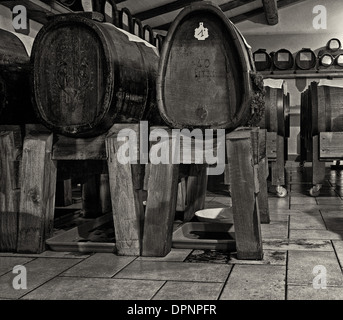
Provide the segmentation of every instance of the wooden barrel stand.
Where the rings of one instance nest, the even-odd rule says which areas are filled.
[[[118,152],[125,141],[117,138],[121,129],[129,129],[136,133],[139,146],[139,124],[114,124],[107,134],[94,138],[72,138],[54,134],[46,130],[34,130],[27,128],[22,147],[18,127],[11,129],[0,128],[1,166],[0,184],[6,192],[0,193],[1,197],[0,217],[2,231],[0,241],[1,251],[9,251],[39,253],[45,250],[45,241],[52,236],[54,216],[57,169],[57,162],[63,160],[107,160],[108,172],[117,251],[118,255],[164,256],[170,252],[172,245],[173,226],[176,208],[180,164],[149,164],[149,174],[145,174],[144,165],[137,163],[123,163],[118,160]],[[230,183],[233,187],[232,199],[238,259],[262,259],[263,254],[260,227],[260,213],[263,201],[261,196],[267,197],[266,190],[261,189],[265,182],[265,147],[260,143],[258,129],[242,128],[226,135],[226,153],[229,161]],[[195,180],[187,185],[190,208],[184,221],[190,220],[197,209],[204,206],[207,181],[204,177],[204,170],[207,164],[190,166],[190,180]],[[143,209],[144,175],[146,175],[147,195],[146,209]],[[19,176],[17,167],[21,167],[21,172]],[[17,166],[19,158],[21,165]]]

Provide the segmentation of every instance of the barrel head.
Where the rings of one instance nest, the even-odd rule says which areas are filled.
[[[249,88],[248,65],[246,47],[235,28],[218,7],[204,3],[196,3],[183,10],[172,24],[162,49],[157,87],[157,98],[161,114],[165,121],[173,127],[181,128],[188,127],[220,128],[235,129],[249,111],[245,102],[249,95]]]
[[[36,53],[33,58],[34,68],[34,87],[36,107],[39,115],[45,125],[62,134],[76,134],[97,126],[106,112],[105,101],[108,97],[109,90],[108,67],[104,50],[104,46],[99,36],[93,28],[87,24],[88,19],[79,17],[80,24],[77,19],[57,24],[55,28],[51,25],[49,32],[42,33],[34,48]]]

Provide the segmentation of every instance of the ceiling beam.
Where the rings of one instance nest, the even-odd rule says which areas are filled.
[[[162,6],[158,7],[145,11],[140,12],[134,15],[134,16],[142,21],[145,20],[164,14],[181,9],[194,2],[200,1],[202,0],[178,0],[173,2],[172,2]],[[232,0],[219,6],[223,12],[225,12],[247,4],[253,2],[257,1],[255,0]]]
[[[198,1],[202,1],[200,0],[178,0],[173,2],[145,11],[143,11],[134,15],[134,17],[140,19],[141,21],[145,20],[164,14],[180,9],[192,3]]]
[[[278,9],[277,0],[262,0],[264,13],[265,15],[266,20],[269,25],[274,25],[278,24],[279,19],[278,16]]]

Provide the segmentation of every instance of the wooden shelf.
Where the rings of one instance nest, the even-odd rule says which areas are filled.
[[[21,0],[15,0],[13,1],[4,1],[0,2],[0,4],[11,9],[12,10],[14,6],[19,5],[23,5],[27,10],[29,20],[30,19],[36,21],[40,23],[45,24],[51,16],[58,14],[68,13],[73,12],[69,9],[56,1],[47,1],[45,2],[37,0],[31,0],[27,1]]]
[[[308,70],[304,71],[300,70],[293,71],[295,70],[279,71],[262,71],[260,72],[264,78],[281,79],[286,79],[309,78],[329,79],[338,78],[343,78],[343,69],[341,70]]]

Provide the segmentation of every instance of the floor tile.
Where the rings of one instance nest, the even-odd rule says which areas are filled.
[[[303,213],[298,215],[294,215],[290,217],[290,229],[319,229],[326,230],[326,226],[322,217],[319,213],[317,214],[309,214]]]
[[[0,276],[8,272],[13,270],[13,268],[17,265],[23,265],[33,260],[32,258],[20,257],[1,257],[0,260]]]
[[[0,257],[17,257],[38,258],[44,258],[42,257],[49,258],[66,258],[79,259],[83,259],[88,257],[92,254],[87,254],[79,252],[64,252],[52,251],[48,250],[39,254],[21,253],[0,253]]]
[[[343,241],[338,240],[334,240],[332,241],[333,245],[333,246],[337,255],[337,257],[339,261],[341,266],[343,266]]]
[[[324,214],[323,218],[325,222],[325,224],[328,230],[334,231],[337,230],[343,230],[343,216],[339,217],[331,216],[325,216]]]
[[[232,271],[220,297],[220,300],[281,300],[285,299],[285,280],[286,268],[283,266],[257,265],[235,265]]]
[[[283,239],[288,237],[288,221],[274,221],[276,222],[271,221],[270,224],[261,224],[261,227],[262,239],[266,239],[270,238],[275,239]]]
[[[192,249],[180,249],[172,248],[172,249],[169,254],[164,257],[137,257],[136,261],[137,260],[146,261],[176,261],[180,262],[184,261],[187,257],[192,251]]]
[[[282,240],[278,239],[263,239],[263,249],[266,250],[286,250],[284,251],[291,250],[299,250],[322,251],[334,251],[330,240],[301,240],[303,239],[296,240],[286,239]]]
[[[322,230],[308,229],[310,230],[304,229],[291,229],[290,232],[290,239],[297,239],[318,240],[342,240],[343,238],[343,230],[332,231],[328,230]]]
[[[341,199],[338,197],[317,197],[316,200],[319,205],[324,205],[328,204],[331,205],[335,204],[342,205],[343,203],[342,199]]]
[[[122,256],[118,256],[114,254],[110,253],[97,253],[86,259],[68,270],[62,274],[63,276],[86,277],[112,277],[123,268],[135,259],[135,257]]]
[[[301,286],[289,285],[287,289],[287,299],[290,300],[343,300],[343,287],[326,287],[326,289],[316,289],[312,286]]]
[[[288,284],[308,285],[312,285],[315,277],[318,273],[313,273],[314,268],[317,266],[323,266],[326,268],[327,282],[327,286],[343,286],[343,276],[335,254],[334,252],[297,251],[289,251],[288,256]]]
[[[129,300],[150,300],[163,284],[163,281],[132,280],[120,279],[83,278],[65,277],[56,277],[31,293],[25,296],[24,299],[47,300]]]
[[[280,222],[285,221],[283,222],[288,222],[289,216],[290,215],[284,214],[276,214],[272,213],[271,212],[270,217],[271,222]]]
[[[12,284],[14,279],[17,275],[12,273],[8,273],[0,277],[0,297],[9,298],[13,298],[15,299],[20,297],[31,291],[41,285],[45,282],[55,277],[67,269],[80,262],[80,259],[39,258],[38,258],[26,264],[25,265],[27,272],[27,289],[23,289],[15,290]]]
[[[268,250],[263,247],[263,259],[261,260],[243,260],[237,259],[237,258],[236,254],[231,254],[230,257],[229,263],[232,264],[238,264],[259,265],[263,264],[272,265],[285,265],[286,263],[286,252],[284,251]]]
[[[302,204],[304,205],[309,204],[313,205],[317,204],[316,199],[312,197],[301,197],[291,196],[290,203],[292,205],[298,204]]]
[[[136,261],[135,261],[118,273],[114,278],[146,279],[149,280],[176,280],[181,281],[185,279],[189,281],[202,282],[224,282],[231,269],[231,265],[218,264],[196,263],[166,262]]]
[[[285,208],[287,209],[270,208],[270,216],[277,215],[295,215],[303,213],[303,211],[295,209],[296,210],[292,209]],[[319,213],[319,209],[315,209],[317,210],[312,210],[312,212],[317,214]]]
[[[220,293],[222,289],[223,283],[215,283],[193,282],[185,282],[171,281],[167,281],[166,283],[158,292],[154,297],[153,300],[217,300]]]

